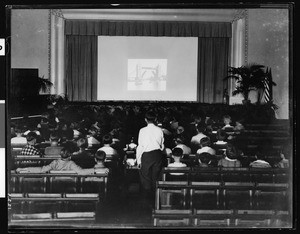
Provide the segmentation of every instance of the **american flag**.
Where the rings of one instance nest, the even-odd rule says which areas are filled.
[[[264,102],[266,103],[272,100],[273,100],[272,89],[273,84],[271,83],[273,83],[272,79],[271,68],[269,70],[267,67],[266,74],[266,79],[264,81]]]

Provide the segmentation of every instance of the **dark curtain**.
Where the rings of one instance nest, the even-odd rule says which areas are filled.
[[[65,20],[66,47],[66,83],[69,100],[74,101],[97,101],[97,36],[101,35],[116,36],[162,36],[185,37],[198,37],[199,41],[198,45],[199,51],[198,62],[199,60],[198,83],[198,101],[208,103],[222,102],[223,91],[225,87],[223,79],[227,73],[229,45],[231,34],[231,23],[217,22],[172,22],[150,21],[108,21],[86,20]]]
[[[74,36],[66,36],[66,82],[67,92],[69,100],[74,101],[97,101],[97,36],[80,36],[76,35]]]
[[[227,82],[222,79],[227,75],[228,63],[229,44],[230,38],[199,38],[198,43],[198,98],[200,102],[205,103],[219,103],[223,101],[223,92],[226,87],[227,89]]]

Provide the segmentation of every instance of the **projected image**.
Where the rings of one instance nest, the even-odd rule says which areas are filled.
[[[128,76],[127,89],[131,91],[141,91],[139,90],[148,91],[165,91],[166,89],[167,64],[167,59],[128,59]]]

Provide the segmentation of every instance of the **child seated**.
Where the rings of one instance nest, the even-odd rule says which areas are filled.
[[[197,160],[199,164],[199,167],[213,167],[214,165],[213,166],[214,162],[213,164],[214,159],[213,161],[213,157],[210,153],[206,152],[202,152],[204,153],[197,154]]]
[[[35,146],[37,139],[37,134],[34,132],[30,132],[26,135],[27,145],[21,149],[21,155],[37,155],[41,156],[42,154]]]
[[[92,156],[86,149],[88,145],[87,141],[85,138],[81,138],[77,140],[77,146],[79,149],[79,151],[73,153],[72,157],[71,158],[76,164],[83,168],[90,168],[94,166],[95,164],[94,158]]]
[[[201,148],[197,150],[197,154],[206,153],[208,153],[212,155],[216,155],[216,151],[212,148],[210,147],[211,143],[210,139],[209,137],[205,137],[200,140],[200,146]]]
[[[177,168],[187,167],[188,166],[180,161],[183,155],[183,150],[181,148],[177,148],[175,147],[172,151],[172,157],[174,160],[174,162],[169,164],[168,167],[172,167]],[[172,175],[184,175],[184,173],[169,173]]]
[[[108,174],[109,169],[105,166],[106,153],[104,151],[100,150],[98,150],[95,154],[95,161],[96,163],[94,167],[96,169],[108,169],[106,170]]]
[[[181,148],[183,151],[183,155],[187,155],[191,154],[191,148],[184,144],[184,140],[183,136],[178,137],[174,138],[174,142],[176,146],[173,148]]]
[[[48,165],[41,167],[39,167],[17,168],[16,171],[17,173],[21,172],[36,173],[44,173],[48,172],[52,170],[65,171],[73,171],[76,173],[83,175],[93,174],[98,172],[97,168],[83,169],[74,162],[71,159],[72,151],[72,147],[71,142],[68,142],[63,145],[63,149],[61,151],[61,158],[57,159],[53,161]],[[102,171],[101,168],[100,171]]]
[[[237,159],[238,157],[237,149],[236,148],[233,144],[229,143],[228,142],[226,149],[224,156],[226,156],[218,161],[218,166],[221,167],[241,167],[241,162]]]
[[[45,150],[45,155],[60,155],[60,153],[62,148],[63,147],[59,146],[58,141],[59,143],[59,138],[57,132],[55,131],[56,132],[52,132],[50,136],[50,146],[46,147]]]
[[[249,167],[258,168],[269,168],[272,166],[266,161],[265,160],[265,159],[262,153],[260,152],[256,152],[255,157],[257,159],[249,164]]]
[[[23,137],[22,135],[22,131],[20,127],[16,127],[15,130],[15,132],[16,136],[11,138],[11,143],[12,147],[17,146],[23,146],[21,145],[25,146],[27,143],[26,137]]]
[[[275,165],[275,167],[282,168],[289,168],[289,160],[285,158],[285,156],[281,151],[280,156],[281,160]]]
[[[225,115],[224,117],[223,115],[223,120],[224,126],[221,128],[227,132],[232,132],[234,129],[235,128],[231,125],[232,121],[231,117],[229,115]]]

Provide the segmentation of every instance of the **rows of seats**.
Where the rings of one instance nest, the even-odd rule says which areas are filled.
[[[191,167],[179,168],[165,167],[162,171],[161,181],[166,181],[172,180],[179,181],[200,181],[207,182],[205,181],[226,182],[242,182],[265,183],[287,183],[291,180],[290,169],[288,168],[231,168],[209,167],[204,168],[202,167]]]
[[[77,193],[90,192],[96,192],[105,197],[107,193],[108,183],[109,178],[111,174],[99,173],[88,175],[80,175],[73,171],[50,171],[50,173],[16,173],[15,171],[11,171],[10,176],[10,189],[12,193],[40,192],[48,193],[65,192]]]
[[[154,226],[174,225],[181,226],[183,225],[192,226],[215,224],[215,219],[220,219],[223,221],[217,223],[226,226],[256,225],[255,221],[264,226],[282,225],[281,222],[290,221],[289,216],[291,212],[290,202],[291,200],[291,187],[289,170],[285,169],[265,168],[258,169],[252,168],[164,168],[162,175],[161,180],[157,182],[156,191],[155,207],[153,215]],[[264,217],[265,214],[269,214],[269,218]],[[286,214],[282,217],[277,214]]]
[[[79,226],[83,224],[88,225],[92,224],[96,222],[96,213],[94,212],[51,212],[52,213],[48,212],[44,213],[39,213],[21,214],[15,213],[11,215],[10,221],[10,225],[19,225],[23,226],[26,225],[26,227],[33,226],[41,227],[41,226],[45,227],[47,225],[51,225],[52,228],[56,226],[60,228],[64,226],[72,226],[73,228],[77,225]]]
[[[279,227],[283,227],[289,223],[290,218],[290,214],[288,211],[274,210],[258,210],[230,209],[208,210],[196,209],[192,210],[189,209],[185,210],[154,210],[152,215],[154,222],[154,227],[168,227],[172,226],[181,227],[194,227],[221,228],[243,227],[241,228],[249,227],[253,228],[257,227],[264,228],[268,227],[270,228]]]
[[[96,193],[46,193],[12,193],[8,195],[9,208],[15,213],[26,213],[47,212],[51,211],[56,212],[71,212],[79,211],[77,212],[91,211],[96,212],[100,201],[100,196]]]

